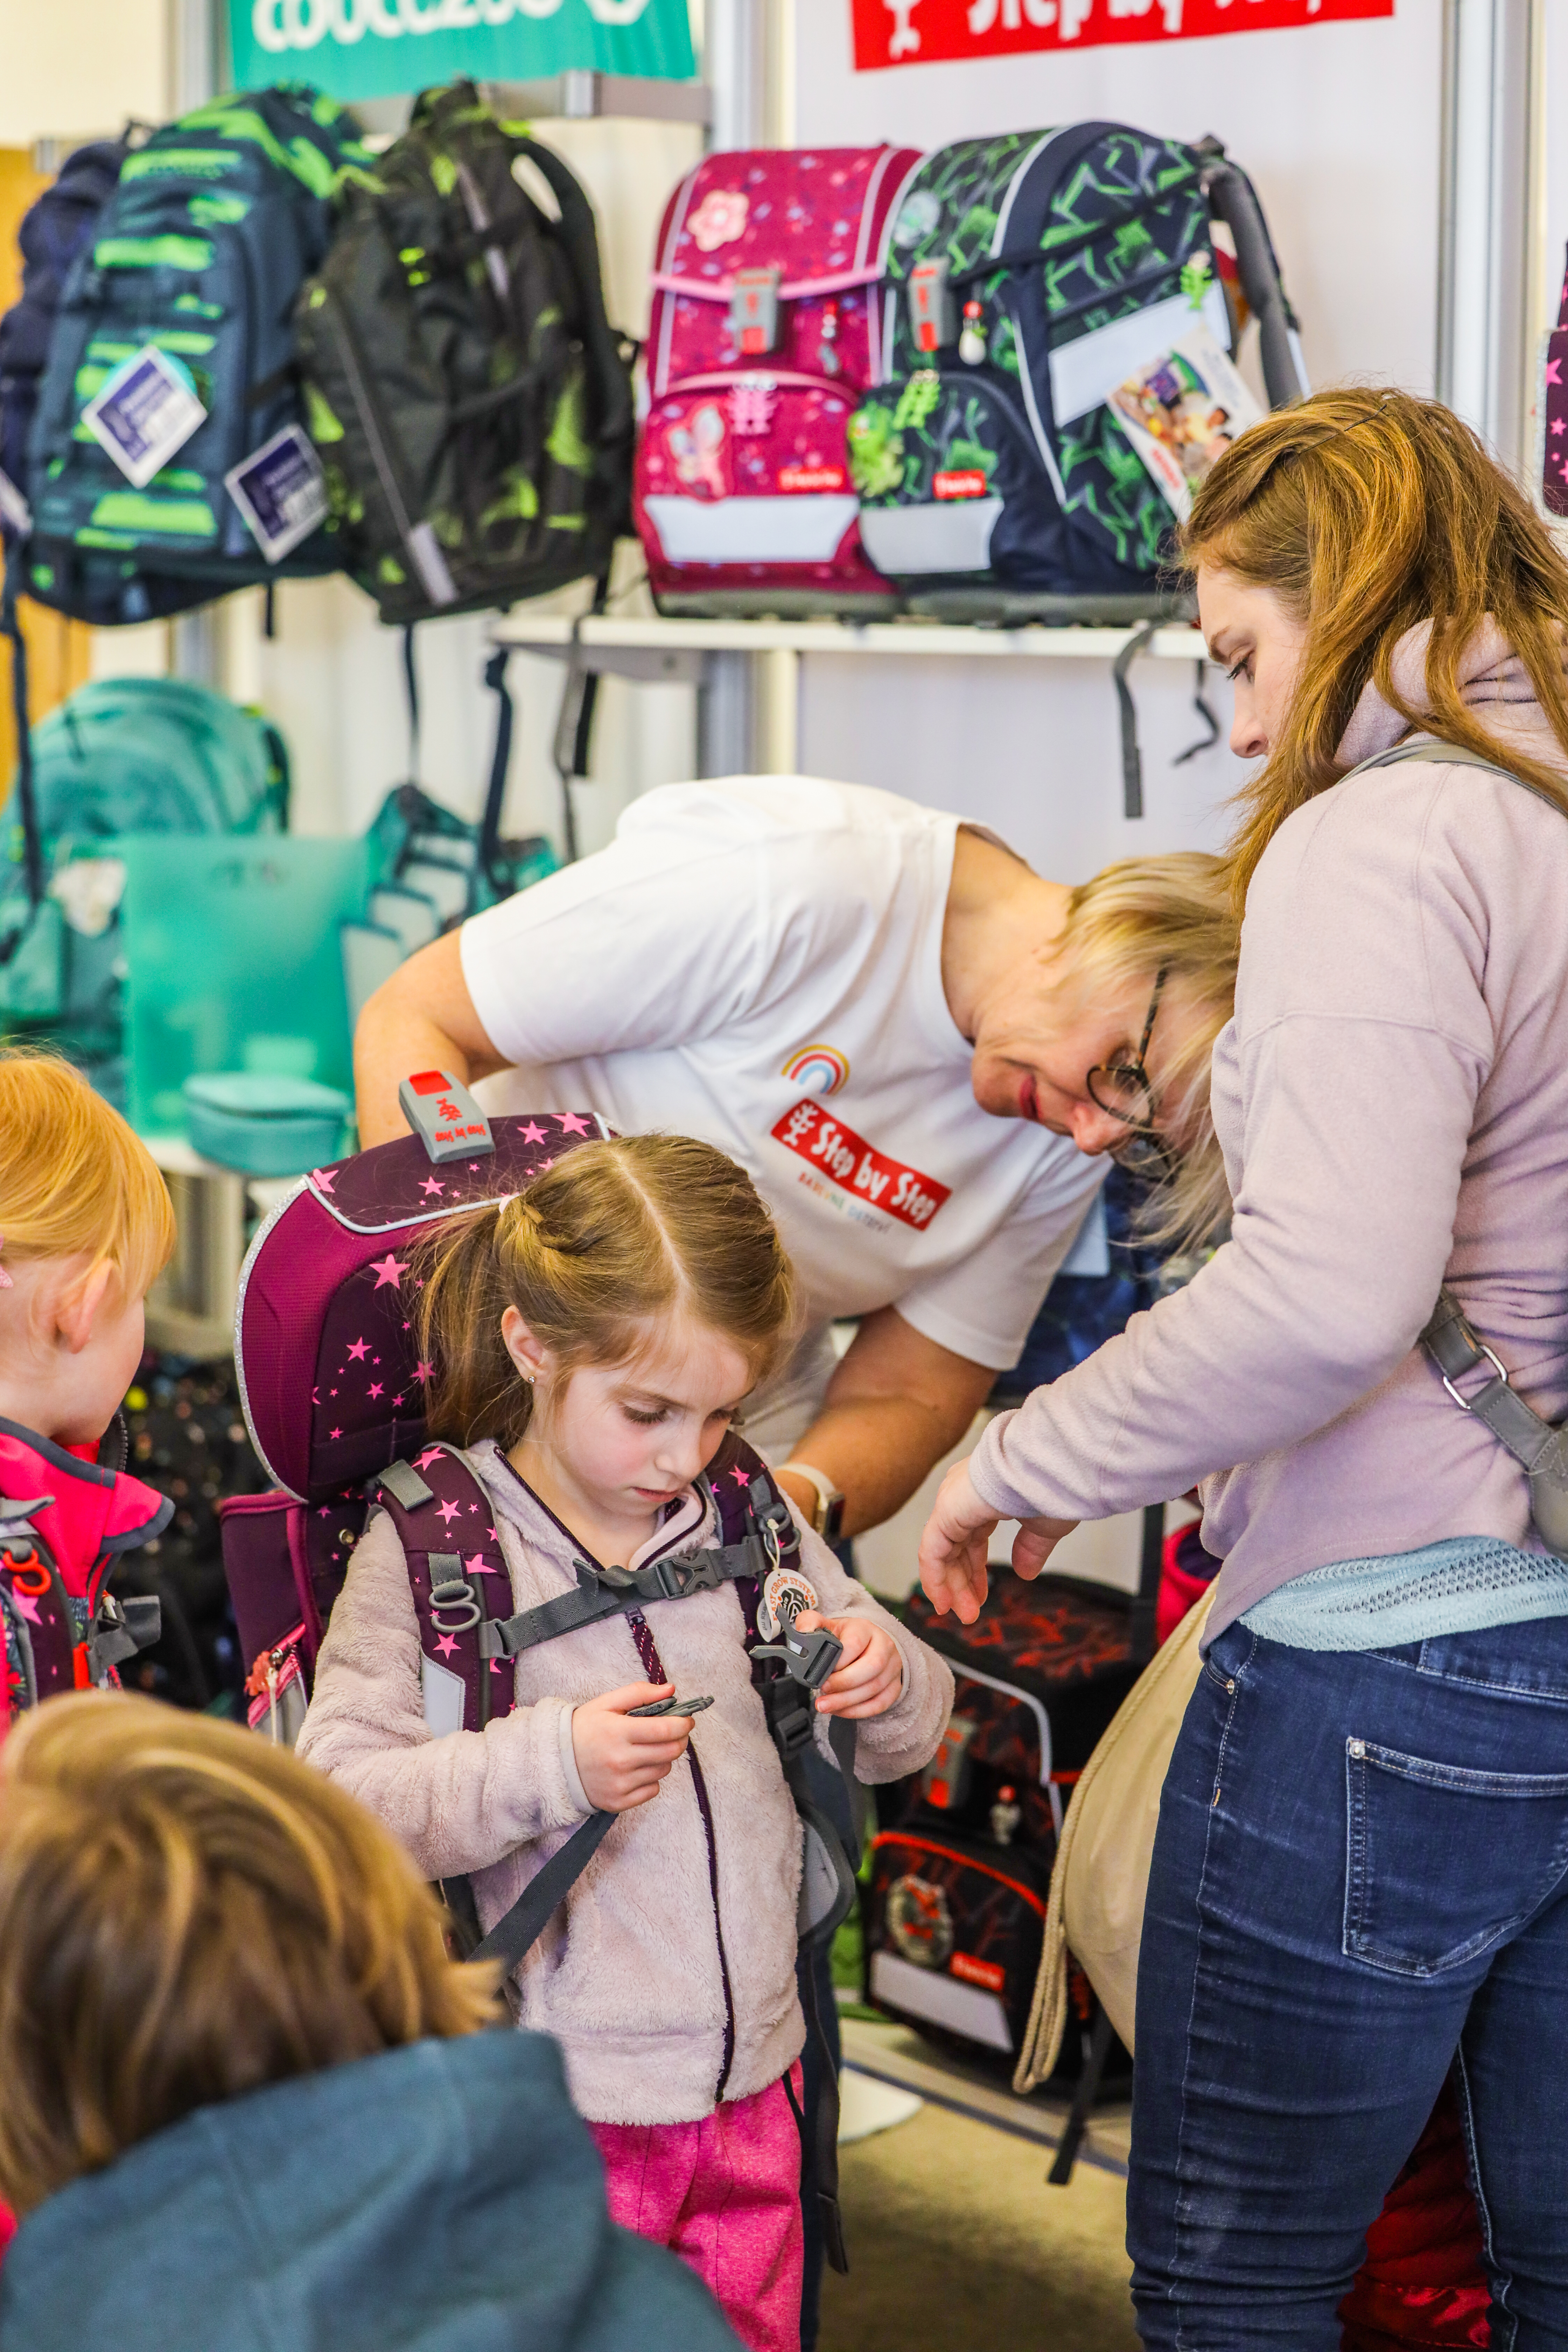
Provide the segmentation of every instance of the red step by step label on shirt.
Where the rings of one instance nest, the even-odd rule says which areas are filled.
[[[773,1138],[846,1191],[859,1195],[867,1203],[918,1230],[923,1230],[951,1196],[950,1188],[875,1150],[859,1135],[816,1103],[804,1100],[785,1110],[771,1131]]]

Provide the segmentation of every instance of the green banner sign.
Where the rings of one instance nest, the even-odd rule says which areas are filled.
[[[228,0],[234,86],[244,89],[290,79],[306,80],[341,100],[403,94],[466,76],[476,80],[522,80],[555,75],[572,68],[679,80],[692,76],[695,67],[686,0]]]

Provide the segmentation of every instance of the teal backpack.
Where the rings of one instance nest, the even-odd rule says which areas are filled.
[[[156,833],[250,835],[284,829],[289,777],[286,750],[275,728],[201,686],[179,680],[133,677],[88,684],[31,730],[31,757],[0,820],[0,1032],[48,1040],[80,1061],[112,1098],[121,1090],[121,967],[119,909],[125,872],[111,848],[119,835]]]
[[[370,178],[374,162],[351,118],[331,100],[297,86],[218,98],[156,132],[126,161],[91,239],[69,269],[56,319],[29,440],[26,490],[33,521],[18,585],[38,601],[96,625],[136,623],[191,609],[231,589],[289,573],[328,572],[339,567],[332,528],[319,522],[271,562],[228,478],[272,450],[261,483],[247,471],[252,513],[272,521],[274,551],[307,514],[326,512],[318,468],[304,438],[291,313],[301,285],[325,258],[346,184]],[[168,419],[192,394],[206,415],[148,478],[136,482],[169,435]],[[129,473],[94,434],[89,412],[105,387],[117,406],[106,428],[125,452]],[[123,394],[110,382],[122,367],[132,373]]]

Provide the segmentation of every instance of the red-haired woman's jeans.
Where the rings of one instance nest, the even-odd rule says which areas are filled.
[[[1493,2352],[1568,2345],[1568,1620],[1553,1618],[1370,1653],[1326,1654],[1285,1647],[1233,1624],[1210,1648],[1182,1728],[1163,1797],[1140,1961],[1129,2216],[1134,2296],[1143,2344],[1184,2352],[1339,2352],[1338,2306],[1361,2263],[1366,2233],[1454,2066],[1493,2295]]]
[[[800,2352],[802,2277],[801,2141],[795,2113],[802,2091],[798,2062],[789,2077],[743,2099],[721,2102],[712,2115],[697,2122],[658,2126],[590,2124],[605,2163],[610,2216],[615,2222],[676,2252],[707,2285],[749,2352]]]

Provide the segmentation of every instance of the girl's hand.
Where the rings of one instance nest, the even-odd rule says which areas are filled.
[[[963,1624],[974,1622],[988,1593],[988,1549],[999,1518],[974,1491],[965,1460],[953,1465],[943,1479],[920,1545],[919,1562],[922,1587],[939,1615],[952,1609]],[[1041,1517],[1024,1521],[1013,1544],[1014,1571],[1026,1580],[1039,1575],[1057,1543],[1078,1523]]]
[[[801,1630],[826,1628],[843,1643],[843,1658],[817,1696],[817,1712],[857,1719],[881,1715],[893,1706],[900,1696],[902,1680],[902,1659],[895,1643],[884,1628],[857,1614],[827,1618],[816,1612],[805,1612],[795,1622]]]
[[[575,1706],[571,1719],[574,1756],[584,1791],[595,1808],[614,1812],[634,1809],[657,1796],[660,1785],[685,1751],[691,1731],[691,1717],[678,1716],[637,1717],[629,1710],[674,1694],[674,1685],[651,1685],[645,1681],[608,1692]]]

